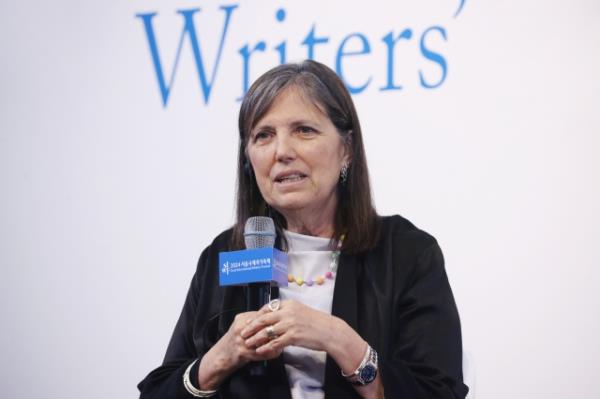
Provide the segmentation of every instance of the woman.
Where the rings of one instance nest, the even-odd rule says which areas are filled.
[[[434,238],[401,217],[379,217],[373,208],[360,124],[349,93],[334,72],[318,62],[308,61],[275,67],[257,80],[243,99],[239,119],[240,140],[238,170],[237,224],[219,236],[203,253],[163,363],[140,383],[141,398],[183,398],[216,396],[226,398],[384,398],[464,398],[468,388],[462,383],[460,322],[445,272],[441,252]],[[278,246],[289,253],[289,285],[279,289],[279,298],[256,312],[245,312],[245,287],[218,287],[218,252],[243,248],[243,226],[248,217],[258,215],[272,216],[278,229]],[[265,376],[251,374],[249,364],[266,361]]]

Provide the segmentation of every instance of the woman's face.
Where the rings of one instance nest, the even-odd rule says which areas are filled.
[[[287,218],[290,214],[299,215],[302,211],[333,218],[337,203],[336,187],[342,165],[350,160],[346,146],[337,130],[328,117],[309,100],[298,88],[291,87],[278,95],[263,118],[258,121],[250,134],[247,147],[247,153],[255,174],[257,183],[265,201]]]

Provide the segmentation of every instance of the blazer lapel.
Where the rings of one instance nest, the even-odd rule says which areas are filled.
[[[357,315],[357,289],[358,269],[359,265],[355,256],[346,255],[342,253],[340,257],[339,262],[334,291],[332,306],[332,315],[339,317],[348,323],[348,325],[356,331],[358,331]],[[341,370],[334,360],[328,355],[326,360],[325,379],[324,385],[326,398],[357,398],[359,397],[352,385],[347,382],[345,378],[341,376]]]

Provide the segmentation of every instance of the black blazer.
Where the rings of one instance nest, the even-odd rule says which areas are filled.
[[[449,398],[464,398],[469,390],[462,382],[462,354],[460,324],[457,310],[445,271],[442,253],[435,239],[400,216],[381,217],[381,234],[377,246],[367,253],[352,256],[342,253],[335,283],[332,314],[343,319],[354,329],[379,353],[379,367],[386,398],[418,399]],[[217,237],[201,256],[181,314],[174,331],[162,365],[151,372],[138,386],[142,399],[158,399],[193,398],[183,387],[182,379],[184,371],[191,362],[203,356],[228,329],[236,313],[245,311],[245,287],[218,287],[218,252],[227,250],[231,233],[229,229]],[[283,362],[280,357],[268,362],[266,377],[250,376],[246,368],[237,371],[221,385],[218,395],[222,398],[285,399],[292,398]],[[356,391],[342,376],[336,363],[328,356],[326,361],[325,382],[325,398],[358,398]],[[191,376],[196,386],[198,362],[193,368]]]

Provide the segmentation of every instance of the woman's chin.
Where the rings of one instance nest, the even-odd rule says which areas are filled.
[[[285,216],[287,212],[288,213],[296,213],[300,212],[304,210],[315,209],[316,204],[304,195],[301,193],[287,193],[274,201],[269,205],[281,213]]]

